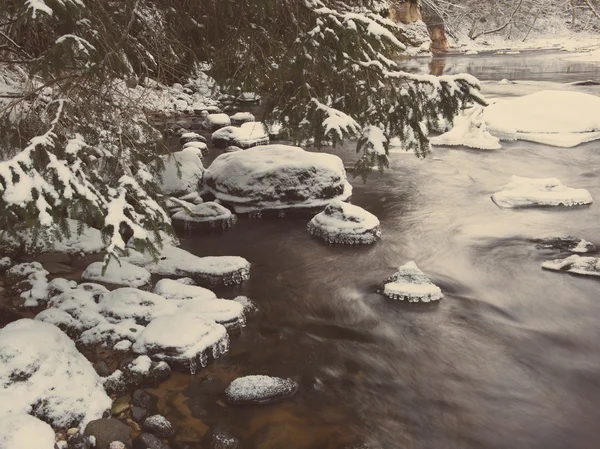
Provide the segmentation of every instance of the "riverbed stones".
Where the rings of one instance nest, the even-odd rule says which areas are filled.
[[[334,201],[326,207],[324,211],[316,215],[309,223],[307,227],[308,233],[329,243],[354,244],[372,244],[381,238],[381,234],[380,223],[376,216],[357,206],[339,201]]]
[[[202,163],[202,149],[191,147],[187,147],[178,152],[162,156],[164,166],[158,183],[163,193],[173,196],[179,196],[198,191],[204,171],[204,167]]]
[[[105,418],[92,421],[86,426],[84,434],[95,438],[96,442],[95,449],[109,449],[110,445],[113,441],[120,441],[128,448],[132,448],[132,443],[130,435],[130,428],[117,419],[111,418]]]
[[[566,251],[576,253],[591,253],[596,252],[596,248],[594,244],[583,239],[570,236],[566,237],[560,237],[540,239],[535,239],[533,241],[538,249],[551,249],[561,251]]]
[[[103,262],[94,262],[88,266],[82,275],[83,281],[98,282],[115,286],[133,287],[137,288],[146,287],[150,284],[151,274],[145,269],[122,260],[116,260],[112,257],[107,265]]]
[[[589,192],[584,189],[578,189],[565,186],[556,178],[541,178],[543,179],[512,176],[509,182],[502,191],[493,194],[492,199],[496,205],[502,208],[550,207],[551,206],[578,206],[591,204],[593,200]]]
[[[151,411],[155,408],[158,403],[159,398],[155,395],[144,390],[139,389],[135,390],[132,396],[132,401],[131,401],[133,405]]]
[[[334,200],[347,200],[352,192],[352,188],[348,182],[343,164],[340,158],[332,154],[308,152],[298,147],[283,145],[267,145],[254,147],[241,152],[221,154],[205,172],[204,183],[207,190],[223,203],[232,206],[236,212],[244,213],[264,210],[315,209],[324,207]]]
[[[158,414],[150,416],[143,422],[142,429],[147,432],[151,433],[162,439],[166,439],[170,438],[175,435],[175,430],[170,422],[163,416]]]
[[[212,135],[211,139],[213,144],[219,148],[225,148],[233,145],[245,149],[261,145],[267,145],[269,142],[269,136],[266,126],[260,122],[247,122],[238,127],[234,126],[228,126],[215,131]]]
[[[225,394],[229,403],[237,405],[250,404],[260,404],[271,403],[288,397],[292,395],[297,391],[298,385],[293,380],[263,375],[251,375],[235,379],[226,390]]]
[[[172,217],[173,226],[177,228],[182,229],[189,232],[207,230],[219,228],[224,230],[232,227],[237,222],[237,218],[231,211],[219,204],[214,202],[207,202],[198,205],[194,205],[186,209],[183,208],[174,214]]]
[[[546,261],[542,263],[542,268],[553,271],[560,271],[574,274],[592,276],[600,276],[600,258],[594,257],[585,257],[577,255],[573,255],[564,259],[558,259]]]
[[[411,261],[399,267],[397,272],[388,279],[383,287],[383,294],[390,298],[398,300],[405,300],[409,302],[427,302],[436,301],[442,299],[443,295],[440,288],[431,282],[418,267],[415,262]]]

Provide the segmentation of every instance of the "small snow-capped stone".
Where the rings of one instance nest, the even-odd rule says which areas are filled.
[[[150,371],[152,363],[151,359],[147,355],[142,355],[133,360],[128,366],[129,371],[138,374],[143,375],[147,375]]]
[[[132,344],[133,343],[129,340],[121,340],[113,346],[113,350],[118,351],[127,351],[131,348]]]
[[[245,326],[245,321],[244,308],[240,303],[230,300],[221,299],[203,300],[197,300],[183,301],[179,303],[179,310],[177,313],[192,317],[197,317],[210,319],[229,328],[237,328]]]
[[[202,158],[208,155],[209,154],[209,150],[207,144],[203,142],[199,142],[193,141],[195,142],[189,142],[183,145],[182,149],[193,148],[200,150]]]
[[[220,148],[224,148],[228,146],[236,146],[244,149],[262,145],[266,145],[270,142],[268,132],[264,124],[260,122],[247,122],[238,127],[234,126],[227,126],[216,131],[212,135],[211,139],[214,145]]]
[[[492,199],[496,205],[502,208],[540,207],[553,206],[574,206],[591,204],[593,200],[589,192],[584,189],[578,189],[565,186],[557,178],[545,178],[541,179],[512,176],[509,182],[503,190],[492,195]]]
[[[442,299],[443,295],[440,288],[431,282],[417,266],[415,262],[411,261],[399,267],[397,272],[388,279],[384,285],[383,293],[390,298],[400,300],[407,300],[410,302],[428,302]]]
[[[233,299],[233,301],[237,302],[243,306],[243,310],[245,315],[250,315],[258,312],[259,308],[257,304],[249,298],[245,296],[238,296]]]
[[[93,298],[96,303],[100,300],[103,295],[110,291],[104,286],[100,284],[94,283],[88,282],[90,283],[81,283],[75,288],[85,291]]]
[[[593,276],[600,276],[600,258],[592,257],[585,257],[577,255],[573,255],[564,259],[558,259],[546,261],[542,263],[542,268],[553,271],[562,271],[575,274]]]
[[[172,425],[164,416],[160,415],[153,415],[146,418],[142,426],[143,430],[151,433],[162,439],[167,439],[171,437],[176,433]]]
[[[430,139],[431,145],[462,146],[486,150],[494,150],[501,149],[500,140],[489,132],[484,120],[482,119],[483,107],[477,106],[464,112],[456,117],[451,130],[439,136],[434,137]]]
[[[193,285],[187,285],[180,282],[169,279],[161,279],[156,285],[153,292],[169,300],[190,300],[194,299],[207,300],[217,299],[216,295],[212,291],[205,288]]]
[[[229,402],[233,404],[247,404],[252,403],[256,404],[273,402],[290,396],[294,394],[298,387],[297,383],[290,379],[285,379],[262,375],[251,375],[235,379],[225,391],[226,396]]]
[[[127,344],[122,341],[134,341],[144,328],[138,324],[132,319],[127,319],[116,323],[111,323],[107,321],[101,323],[83,332],[77,340],[81,343],[88,346],[95,345],[111,346],[120,341],[121,345],[118,349],[115,345],[114,349],[118,350]],[[128,348],[122,349],[127,350]]]
[[[183,133],[180,138],[180,145],[184,145],[189,142],[200,142],[205,143],[207,142],[206,138],[199,134],[194,132],[186,132],[188,133]]]
[[[55,439],[55,434],[51,426],[35,417],[24,413],[19,413],[15,414],[0,415],[0,448],[5,449],[54,449]]]
[[[309,233],[331,243],[360,244],[370,244],[380,239],[381,235],[380,222],[374,215],[357,206],[339,201],[334,201],[326,207],[324,211],[316,215],[309,223],[307,227]]]
[[[131,319],[141,324],[150,322],[157,317],[174,313],[178,306],[173,302],[153,293],[127,287],[114,290],[109,293],[104,295],[98,304],[99,311],[104,315],[111,318],[120,320]]]
[[[33,262],[29,263],[23,263],[15,265],[8,269],[5,273],[4,281],[7,286],[11,286],[16,284],[21,281],[27,279],[31,275],[37,273],[49,274],[43,267],[39,262]]]
[[[72,289],[52,298],[48,302],[48,310],[57,309],[70,315],[75,320],[76,324],[75,330],[80,331],[89,329],[107,321],[100,313],[97,305],[91,292],[79,289]],[[66,324],[68,321],[61,321]],[[53,324],[59,324],[59,321]],[[57,312],[55,316],[59,316]],[[49,314],[52,312],[46,312]]]
[[[239,125],[248,122],[253,122],[255,121],[255,117],[252,113],[248,112],[238,112],[231,116],[230,115],[231,124],[235,125]]]
[[[151,274],[145,269],[122,260],[118,261],[111,258],[106,268],[104,262],[94,262],[88,266],[81,276],[83,280],[95,282],[101,282],[114,285],[130,287],[140,287],[147,286],[150,282],[151,278]]]
[[[55,278],[48,283],[47,288],[48,294],[48,298],[50,298],[77,287],[77,282],[72,280],[68,280],[63,278]]]
[[[231,121],[228,115],[223,113],[216,114],[208,114],[205,122],[208,129],[214,130],[228,126],[230,127]]]
[[[215,228],[227,229],[233,226],[237,221],[237,217],[226,208],[214,202],[205,202],[205,203],[194,205],[186,209],[181,209],[172,216],[173,225],[178,228],[182,228],[186,230],[193,230]]]
[[[190,203],[194,205],[198,205],[204,203],[204,201],[198,192],[192,192],[181,197],[178,199]],[[173,245],[176,246],[178,245]]]

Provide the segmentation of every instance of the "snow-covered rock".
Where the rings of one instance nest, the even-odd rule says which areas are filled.
[[[103,295],[110,291],[104,286],[100,284],[89,282],[91,283],[83,283],[79,284],[76,288],[80,290],[83,290],[89,293],[95,302],[97,303]]]
[[[245,296],[238,296],[233,299],[233,301],[237,302],[242,305],[244,314],[247,316],[253,314],[257,313],[259,310],[259,308],[257,304],[249,298]]]
[[[131,319],[138,323],[143,324],[150,322],[157,317],[175,313],[177,309],[177,305],[173,301],[169,301],[162,297],[156,294],[132,288],[125,287],[114,290],[109,293],[104,295],[98,304],[98,309],[103,315],[116,320],[126,320]]]
[[[396,300],[406,300],[410,302],[428,302],[442,299],[443,295],[440,288],[431,282],[417,266],[413,261],[411,261],[399,267],[397,272],[388,279],[384,285],[383,290],[384,295]]]
[[[172,425],[164,416],[160,415],[154,415],[147,417],[142,426],[143,430],[151,433],[162,439],[167,439],[171,437],[175,434],[175,430]]]
[[[243,282],[249,278],[250,264],[246,259],[236,256],[215,256],[199,257],[179,248],[171,246],[164,246],[161,250],[157,261],[150,254],[143,254],[133,250],[129,250],[130,255],[125,260],[135,265],[142,266],[152,273],[164,276],[177,277],[190,277],[201,283],[207,283],[212,285],[221,284],[229,285]]]
[[[593,200],[590,194],[587,190],[568,187],[564,185],[556,178],[545,178],[541,179],[512,176],[509,182],[502,191],[494,193],[491,197],[495,204],[502,208],[515,208],[543,206],[573,206],[591,204]]]
[[[240,125],[244,123],[250,122],[254,122],[255,121],[255,117],[252,113],[248,112],[237,112],[237,113],[229,117],[232,125]]]
[[[570,236],[564,237],[536,239],[532,242],[536,243],[536,248],[541,249],[551,249],[576,253],[589,253],[596,252],[596,248],[594,244],[583,239]]]
[[[237,222],[237,218],[231,211],[219,204],[214,202],[208,202],[192,206],[185,209],[183,208],[174,214],[172,217],[173,226],[189,231],[218,228],[227,229],[231,227]]]
[[[261,145],[267,145],[269,142],[269,136],[265,125],[260,122],[245,122],[240,127],[232,126],[228,126],[220,129],[214,132],[211,139],[213,144],[219,148],[224,148],[233,145],[244,149]]]
[[[243,151],[243,149],[239,147],[232,145],[230,146],[229,146],[224,149],[224,153],[231,153],[236,152]]]
[[[5,272],[4,282],[7,286],[11,286],[15,285],[24,280],[28,279],[30,275],[37,273],[42,272],[47,275],[48,273],[39,262],[32,262],[30,263],[24,263],[18,264],[13,266]]]
[[[113,350],[118,351],[127,351],[131,348],[132,344],[132,341],[128,340],[122,340],[113,345]]]
[[[184,145],[190,142],[198,142],[207,143],[207,142],[206,138],[199,134],[194,132],[187,132],[183,134],[182,134],[180,138],[180,144]]]
[[[600,276],[600,258],[592,257],[584,257],[577,255],[573,255],[564,259],[559,259],[542,262],[542,268],[553,271],[563,271],[574,274],[594,276]]]
[[[49,273],[36,261],[31,263],[25,263],[16,265],[5,272],[5,283],[9,288],[10,292],[14,295],[18,295],[25,300],[23,307],[37,307],[40,300],[45,301],[49,298],[47,276]]]
[[[285,379],[262,375],[251,375],[235,379],[225,391],[226,396],[229,402],[233,404],[253,404],[270,403],[291,396],[296,392],[298,387],[297,383],[290,379]]]
[[[243,305],[235,301],[222,299],[214,299],[212,300],[200,300],[184,301],[178,304],[179,308],[178,314],[182,314],[191,317],[195,317],[213,320],[218,323],[223,325],[228,329],[238,329],[245,326],[245,318]]]
[[[198,189],[204,172],[204,167],[202,163],[202,150],[193,147],[189,147],[162,157],[164,164],[164,168],[161,175],[163,181],[158,183],[165,194],[176,196],[198,191]]]
[[[227,351],[229,346],[229,338],[225,327],[211,320],[193,316],[187,316],[183,314],[175,314],[154,319],[144,330],[133,345],[133,351],[139,354],[148,354],[151,358],[189,367],[194,374],[199,364],[205,367],[209,356],[216,358]]]
[[[93,346],[91,345],[113,346],[117,350],[127,350],[126,342],[129,342],[129,347],[145,327],[137,324],[134,319],[127,319],[116,323],[112,323],[105,321],[83,332],[77,340],[84,345]],[[116,344],[121,344],[117,349]]]
[[[0,331],[0,385],[4,386],[0,393],[0,416],[10,414],[30,413],[56,427],[71,427],[85,424],[91,420],[102,417],[103,413],[111,407],[111,399],[106,395],[101,380],[89,361],[78,352],[73,341],[63,332],[54,325],[35,320],[22,319],[9,324]]]
[[[380,239],[381,235],[380,222],[374,215],[357,206],[339,201],[334,201],[327,206],[324,211],[316,215],[309,223],[307,227],[309,234],[319,237],[329,243],[362,244],[370,244]]]
[[[485,108],[483,118],[492,134],[504,140],[522,139],[560,147],[572,147],[584,142],[600,139],[600,115],[593,112],[600,110],[600,97],[579,92],[550,90],[538,92],[518,98],[501,100]]]
[[[228,115],[223,113],[217,114],[209,114],[206,118],[206,126],[208,129],[215,130],[231,125],[231,121]]]
[[[189,142],[183,145],[182,149],[193,148],[200,150],[201,154],[201,157],[205,157],[209,154],[209,150],[207,145],[206,143],[193,141],[194,142]]]
[[[453,128],[449,131],[439,136],[434,137],[430,139],[431,145],[463,146],[480,149],[489,150],[494,150],[501,149],[500,140],[496,137],[491,135],[482,117],[483,109],[480,105],[472,108],[464,113],[455,118]]]
[[[143,287],[149,285],[151,278],[150,272],[143,268],[129,263],[122,260],[117,260],[111,258],[103,273],[104,266],[104,262],[94,262],[88,266],[82,274],[82,279],[86,281],[97,282],[119,286],[136,287]]]
[[[163,297],[169,300],[179,300],[179,301],[196,299],[205,300],[217,299],[216,295],[212,291],[205,288],[193,285],[186,285],[180,282],[180,280],[162,279],[155,284],[154,293]]]
[[[301,208],[308,209],[324,207],[333,200],[346,200],[351,196],[352,188],[348,182],[343,164],[340,158],[331,154],[307,152],[298,147],[283,145],[258,146],[242,152],[223,154],[216,158],[205,173],[204,183],[207,189],[221,201],[232,206],[238,212],[246,212],[292,208]]]
[[[55,434],[51,426],[44,422],[30,415],[23,413],[0,415],[0,449],[55,449]]]
[[[40,313],[36,318],[56,325],[62,329],[68,330],[70,334],[74,332],[80,332],[94,327],[106,322],[105,318],[99,313],[99,309],[92,292],[87,291],[80,289],[72,289],[52,298],[48,302],[48,309]],[[67,313],[74,321],[68,319]]]

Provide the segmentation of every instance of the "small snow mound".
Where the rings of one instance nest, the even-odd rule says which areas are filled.
[[[251,375],[236,379],[230,384],[225,393],[229,402],[233,404],[262,403],[268,403],[288,397],[294,394],[298,387],[297,383],[290,379],[285,379],[262,375]]]
[[[124,261],[111,258],[104,272],[104,262],[94,262],[88,266],[82,275],[82,279],[87,281],[100,282],[114,285],[132,287],[141,287],[146,286],[150,283],[151,275],[147,270]]]
[[[222,229],[227,229],[233,226],[237,221],[237,217],[226,208],[215,202],[207,202],[200,204],[191,206],[187,210],[183,208],[174,214],[172,218],[174,226],[185,229],[186,231],[202,229],[213,229],[218,227]]]
[[[82,344],[91,346],[94,345],[100,345],[104,346],[115,345],[114,349],[119,350],[126,345],[125,341],[133,342],[145,327],[139,325],[132,319],[127,319],[117,323],[103,322],[89,329],[82,333],[78,340]],[[115,344],[120,344],[119,349]]]
[[[181,135],[180,140],[180,145],[184,145],[190,142],[198,142],[207,143],[207,140],[201,135],[197,133],[193,132],[186,132]]]
[[[442,299],[443,295],[440,288],[431,282],[417,266],[414,262],[411,261],[399,267],[398,271],[387,280],[384,286],[383,293],[390,298],[400,300],[407,300],[410,302],[428,302]]]
[[[233,145],[244,149],[261,145],[267,145],[269,142],[269,136],[268,131],[264,124],[260,122],[245,122],[240,127],[232,126],[228,126],[220,129],[212,134],[212,141],[215,146],[222,148]]]
[[[594,276],[600,276],[600,258],[592,257],[584,257],[577,255],[573,255],[564,259],[558,259],[542,262],[542,268],[553,271],[562,271],[575,274]]]
[[[556,178],[541,178],[543,179],[512,176],[509,182],[502,191],[495,193],[491,197],[495,204],[502,208],[544,207],[551,206],[574,206],[591,204],[593,200],[588,190],[571,188],[564,185]]]
[[[307,227],[309,234],[316,236],[330,243],[361,244],[370,244],[380,239],[381,235],[380,222],[374,215],[357,206],[339,201],[334,201],[327,206],[324,211],[316,215],[309,223]]]
[[[121,340],[113,346],[113,350],[118,351],[128,351],[131,347],[133,343],[131,341],[127,340]]]
[[[221,128],[231,125],[231,121],[228,115],[223,113],[217,114],[209,114],[206,118],[206,124],[207,128],[215,130]]]
[[[449,131],[439,136],[434,137],[430,139],[431,145],[464,146],[478,149],[489,150],[493,150],[502,149],[498,138],[491,135],[487,128],[485,121],[482,120],[483,108],[479,106],[470,109],[464,113],[455,118],[453,128]]]
[[[193,285],[187,285],[175,280],[167,279],[161,279],[156,285],[153,292],[169,300],[190,300],[194,299],[205,300],[210,300],[218,298],[213,292],[205,288]]]
[[[55,434],[51,426],[44,422],[28,414],[18,413],[19,414],[0,415],[0,449],[54,449],[55,439]]]
[[[177,307],[175,303],[168,301],[163,297],[153,293],[127,287],[114,290],[109,293],[104,295],[98,304],[99,311],[106,316],[118,320],[132,319],[138,323],[143,324],[151,321],[157,317],[173,313],[175,312]]]
[[[147,355],[142,355],[133,360],[128,366],[129,371],[133,373],[141,375],[145,375],[149,374],[152,365],[152,361]]]
[[[240,125],[244,123],[250,122],[254,122],[255,121],[255,117],[252,113],[248,112],[237,112],[237,113],[231,116],[230,115],[231,124],[236,125]]]
[[[182,150],[188,149],[189,148],[193,148],[199,150],[200,150],[200,156],[203,157],[207,156],[209,154],[209,150],[207,145],[206,143],[193,141],[194,142],[189,142],[183,145]]]

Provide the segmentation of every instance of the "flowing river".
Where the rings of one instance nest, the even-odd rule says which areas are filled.
[[[369,448],[452,449],[600,448],[600,280],[541,270],[541,261],[567,256],[557,251],[536,249],[529,239],[573,235],[600,244],[600,210],[598,206],[564,209],[500,210],[489,197],[504,187],[511,175],[559,178],[565,185],[586,189],[600,201],[600,141],[566,149],[518,141],[504,142],[502,151],[484,151],[455,148],[435,148],[431,157],[422,161],[407,153],[392,152],[390,169],[371,175],[365,185],[355,177],[352,202],[375,214],[381,221],[383,241],[368,247],[330,246],[310,237],[305,229],[309,217],[242,219],[229,232],[185,236],[182,247],[199,255],[242,255],[252,263],[250,282],[218,292],[224,298],[247,295],[261,307],[258,315],[249,318],[247,327],[232,339],[230,352],[193,376],[179,372],[154,392],[161,394],[160,411],[179,428],[178,441],[197,442],[215,426],[241,438],[244,448],[271,449]],[[600,95],[600,86],[560,85],[590,79],[600,81],[600,65],[567,62],[564,54],[539,52],[516,55],[453,56],[406,61],[407,69],[422,73],[471,73],[483,81],[483,93],[489,97],[521,95],[543,89],[570,89]],[[225,405],[222,393],[231,380],[245,374],[264,374],[293,378],[301,385],[295,396],[277,404],[241,407]],[[390,300],[377,293],[377,289],[400,265],[412,259],[444,292],[445,298],[437,304],[411,304]],[[357,158],[352,142],[333,151],[350,164]],[[502,78],[524,81],[511,85],[498,85]]]

